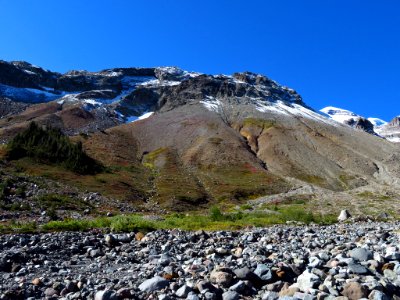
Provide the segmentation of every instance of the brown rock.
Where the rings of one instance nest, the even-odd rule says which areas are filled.
[[[135,234],[135,238],[137,241],[141,241],[144,237],[145,236],[142,232],[138,232]]]
[[[283,270],[277,270],[276,273],[277,277],[280,278],[284,278],[285,276],[285,271]]]
[[[355,300],[367,297],[368,293],[366,287],[357,282],[350,282],[345,285],[343,290],[342,295],[347,297],[350,300]]]
[[[41,281],[39,278],[35,278],[32,280],[32,284],[37,286],[41,285],[42,282]]]
[[[387,270],[385,269],[393,270],[395,265],[393,264],[395,263],[385,263],[382,267],[382,271]]]
[[[233,278],[232,274],[226,272],[220,271],[213,271],[210,275],[210,281],[213,283],[218,284],[225,287],[229,287],[233,279]]]
[[[177,275],[179,274],[174,273],[170,274],[167,273],[163,275],[163,278],[167,280],[172,280],[172,279],[180,277]]]
[[[300,291],[300,289],[296,287],[288,287],[290,288],[283,289],[279,292],[279,296],[282,297],[286,296],[290,296],[290,297],[294,295],[295,293]]]

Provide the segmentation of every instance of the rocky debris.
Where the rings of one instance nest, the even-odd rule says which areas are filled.
[[[17,219],[24,221],[33,221],[39,224],[55,219],[71,218],[76,219],[80,218],[84,215],[89,215],[103,212],[103,207],[114,208],[120,212],[131,213],[136,210],[128,203],[103,196],[99,193],[84,191],[78,189],[43,177],[34,177],[19,175],[7,175],[0,172],[0,221],[6,222],[10,220]],[[48,201],[51,201],[52,197],[56,197],[60,203],[55,207],[50,207]]]
[[[399,235],[400,223],[370,223],[341,224],[326,226],[275,226],[263,229],[253,229],[244,231],[188,232],[177,230],[162,230],[148,233],[140,239],[135,239],[135,233],[123,234],[104,234],[99,232],[77,233],[67,232],[35,235],[17,234],[0,236],[0,299],[161,299],[220,299],[224,300],[247,299],[397,299],[400,295],[400,260]],[[233,255],[239,247],[243,249],[240,255]]]
[[[12,101],[11,99],[0,97],[0,119],[6,117],[14,115],[23,112],[29,105],[25,103],[21,103]]]
[[[346,210],[343,210],[341,211],[339,216],[338,217],[338,221],[341,222],[348,220],[351,216],[348,210],[344,209]]]

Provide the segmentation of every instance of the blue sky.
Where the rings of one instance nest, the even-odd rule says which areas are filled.
[[[141,1],[125,0],[96,1],[68,0],[0,0],[0,60],[24,60],[61,73],[73,69],[97,70],[112,67],[173,65],[189,70],[215,74],[229,74],[239,71],[251,71],[263,74],[297,90],[308,104],[317,109],[330,105],[345,108],[366,116],[379,117],[388,120],[400,114],[400,21],[400,0],[375,1],[365,0],[278,0],[274,1],[204,0],[145,0]]]

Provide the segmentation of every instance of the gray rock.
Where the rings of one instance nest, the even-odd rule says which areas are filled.
[[[143,282],[143,283],[139,285],[139,289],[144,292],[150,292],[163,289],[169,285],[169,281],[159,276],[156,276],[154,277]]]
[[[373,256],[372,252],[364,248],[356,248],[352,250],[351,250],[349,254],[350,257],[356,260],[361,261],[365,261],[369,260],[373,258]]]
[[[189,300],[200,300],[200,299],[194,292],[190,292],[187,297],[186,299]]]
[[[369,294],[368,299],[373,300],[388,300],[390,299],[387,295],[382,292],[377,290],[374,290]]]
[[[359,264],[356,264],[352,263],[348,265],[348,271],[354,274],[366,274],[368,273],[368,269],[365,267]]]
[[[342,210],[339,215],[338,217],[338,221],[341,222],[345,221],[351,217],[350,212],[349,214],[348,210],[344,209],[346,210]]]
[[[394,271],[389,269],[386,269],[383,271],[384,277],[393,282],[397,280],[398,279],[398,275]]]
[[[311,289],[317,287],[320,282],[320,281],[319,277],[314,274],[309,272],[307,270],[301,274],[297,279],[297,283],[296,284],[299,289],[304,292],[308,292]]]
[[[314,268],[319,266],[323,263],[322,262],[318,257],[312,256],[314,257],[310,257],[309,260],[308,266],[309,266]]]
[[[211,292],[207,292],[204,294],[204,298],[208,300],[215,300],[217,299],[217,295],[214,293]]]
[[[312,300],[314,299],[312,295],[304,293],[298,292],[296,292],[293,296],[293,298],[297,299],[308,300]]]
[[[47,288],[44,293],[46,297],[51,297],[59,294],[58,293],[54,288]]]
[[[279,294],[276,292],[270,291],[265,292],[262,296],[262,300],[275,300],[279,298]]]
[[[272,274],[271,270],[267,265],[263,264],[258,264],[255,271],[254,272],[258,277],[264,281],[270,281],[272,278]]]
[[[239,281],[235,284],[230,287],[229,290],[235,291],[236,292],[241,293],[246,290],[247,286],[241,279],[240,281]]]
[[[201,281],[199,281],[196,286],[199,291],[202,292],[206,290],[213,292],[217,289],[208,281],[204,280]]]
[[[224,292],[222,296],[223,300],[237,300],[241,297],[240,296],[237,292],[233,291],[226,291],[228,292]]]
[[[192,290],[189,286],[185,285],[184,285],[178,289],[175,293],[176,296],[182,298],[188,297],[187,296]]]
[[[98,291],[95,295],[95,300],[117,300],[118,298],[116,292],[111,290],[105,290],[101,291]]]
[[[238,279],[242,280],[246,280],[250,281],[253,285],[260,287],[263,285],[261,278],[250,270],[248,267],[244,267],[239,269],[234,270],[234,273]],[[266,278],[268,275],[269,274],[266,274]]]
[[[114,246],[117,242],[116,238],[113,235],[109,234],[105,236],[105,241],[106,245],[110,247]]]

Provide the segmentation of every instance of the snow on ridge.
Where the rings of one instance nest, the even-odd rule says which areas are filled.
[[[265,101],[260,100],[255,103],[256,105],[256,109],[261,112],[269,112],[281,114],[286,115],[293,115],[329,124],[334,126],[338,126],[336,122],[331,120],[330,118],[326,117],[320,113],[307,108],[299,104],[291,103],[288,106],[284,101],[280,101],[272,102],[267,104]]]
[[[375,126],[373,127],[377,126],[376,127],[382,126],[387,124],[388,122],[385,121],[379,118],[375,118],[371,117],[367,119]]]
[[[344,124],[348,121],[352,120],[353,119],[354,120],[361,117],[353,112],[343,109],[331,106],[329,106],[319,110],[329,116],[331,119],[337,122]]]
[[[36,75],[38,74],[34,72],[29,70],[23,69],[22,71],[30,75]]]
[[[161,66],[162,67],[157,67],[156,70],[159,70],[168,74],[182,76],[186,78],[189,77],[194,78],[192,77],[196,77],[201,75],[203,74],[198,72],[188,71],[184,70],[178,67],[164,66],[165,67]]]
[[[219,100],[211,96],[206,96],[206,98],[200,102],[207,110],[215,112],[218,112],[222,104],[223,103]]]
[[[61,92],[58,93],[45,90],[36,89],[32,88],[22,88],[10,86],[8,85],[0,84],[0,95],[8,97],[17,101],[24,101],[36,103],[37,102],[48,102],[54,100],[63,96]]]
[[[169,81],[165,80],[161,81],[158,79],[154,79],[152,80],[146,81],[139,84],[137,85],[140,86],[147,86],[151,87],[166,86],[175,86],[181,84],[181,81]]]
[[[145,112],[143,115],[139,116],[132,116],[126,117],[126,123],[131,123],[136,121],[141,120],[148,118],[155,113],[153,112]],[[121,115],[120,113],[119,115]]]
[[[400,137],[385,137],[386,139],[387,140],[394,143],[400,143]]]

